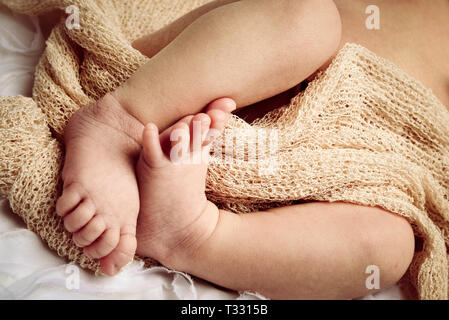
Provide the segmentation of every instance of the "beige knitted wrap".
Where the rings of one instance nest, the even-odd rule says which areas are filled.
[[[225,136],[241,141],[243,128],[250,133],[262,128],[278,130],[278,148],[277,153],[265,156],[279,165],[273,173],[266,173],[257,166],[261,163],[242,160],[225,162],[215,155],[212,159],[207,180],[208,198],[233,212],[247,212],[270,207],[291,204],[298,200],[343,201],[371,206],[378,206],[407,218],[424,245],[418,248],[408,274],[421,299],[448,299],[449,195],[449,113],[443,104],[427,89],[392,64],[359,46],[348,43],[339,53],[332,65],[288,104],[250,125],[234,116],[229,123]],[[33,99],[21,97],[0,98],[0,195],[8,198],[14,212],[56,252],[83,267],[98,272],[98,263],[89,259],[73,244],[70,234],[65,231],[61,219],[54,214],[55,201],[61,190],[59,175],[63,160],[63,148],[51,132],[62,134],[67,121],[75,110],[117,87],[148,59],[132,48],[130,43],[138,37],[158,29],[180,16],[211,0],[147,0],[143,1],[35,0],[0,0],[13,10],[30,15],[38,15],[54,9],[63,10],[74,3],[79,9],[81,28],[68,30],[63,20],[53,29],[36,70]]]

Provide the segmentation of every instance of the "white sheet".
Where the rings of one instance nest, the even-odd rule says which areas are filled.
[[[141,263],[134,262],[125,268],[119,275],[112,278],[96,277],[73,264],[69,264],[50,250],[46,246],[35,234],[25,228],[24,223],[12,213],[6,200],[0,198],[0,299],[263,299],[263,297],[247,293],[240,293],[221,289],[202,280],[193,278],[186,274],[161,267],[156,267],[144,270]],[[44,42],[37,19],[15,14],[5,7],[0,6],[0,95],[5,96],[21,95],[31,96],[34,68],[44,47]],[[365,299],[401,299],[400,289],[396,286],[388,290],[363,298]]]

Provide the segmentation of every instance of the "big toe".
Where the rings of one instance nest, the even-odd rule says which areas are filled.
[[[148,123],[145,127],[143,132],[142,139],[143,150],[142,153],[143,158],[146,164],[151,167],[156,167],[162,165],[164,160],[164,155],[160,141],[158,129],[154,124]]]
[[[213,101],[207,106],[205,111],[207,112],[211,110],[220,110],[226,113],[228,113],[233,112],[236,108],[236,102],[233,100],[229,98],[221,98]]]
[[[92,201],[88,197],[87,199],[82,200],[74,210],[64,216],[64,225],[67,231],[71,232],[75,232],[81,229],[91,220],[95,213],[96,208]]]
[[[222,98],[215,101],[210,104],[206,109],[206,114],[210,117],[211,121],[211,125],[210,127],[212,131],[214,130],[220,132],[224,130],[225,126],[231,115],[231,112],[236,109],[236,105],[234,101],[230,99],[226,98]]]
[[[122,234],[118,245],[109,255],[105,257],[100,260],[101,269],[103,273],[109,276],[115,275],[121,271],[126,265],[133,261],[133,258],[137,247],[137,243],[135,235],[131,234]]]

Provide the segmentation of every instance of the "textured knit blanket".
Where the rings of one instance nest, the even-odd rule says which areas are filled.
[[[227,127],[226,137],[243,141],[242,128],[249,136],[261,129],[277,130],[277,152],[258,156],[260,161],[248,161],[249,157],[222,162],[217,154],[213,154],[206,181],[208,198],[223,208],[236,212],[246,212],[303,201],[344,201],[357,204],[380,207],[407,218],[422,246],[418,246],[407,276],[421,299],[448,299],[449,195],[449,112],[431,91],[386,60],[357,45],[347,43],[326,71],[322,73],[288,104],[249,124],[234,116]],[[18,97],[0,98],[0,195],[9,199],[12,210],[58,254],[96,272],[100,271],[98,262],[89,259],[71,240],[71,234],[65,231],[62,220],[54,212],[55,202],[61,190],[60,174],[65,150],[55,137],[63,134],[66,123],[74,111],[117,87],[148,59],[130,46],[133,40],[158,29],[209,0],[144,0],[140,1],[40,0],[0,0],[14,11],[30,15],[38,15],[57,9],[63,11],[72,4],[79,8],[80,28],[66,28],[65,17],[52,30],[45,50],[36,69],[33,98]],[[261,163],[276,163],[275,171],[260,170]]]

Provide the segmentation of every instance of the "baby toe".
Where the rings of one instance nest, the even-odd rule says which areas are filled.
[[[73,183],[64,188],[62,195],[58,199],[56,203],[56,213],[60,216],[64,216],[70,212],[75,209],[82,200],[85,193],[83,188],[77,183]]]
[[[112,228],[106,230],[95,242],[88,246],[84,248],[85,254],[92,258],[99,259],[104,257],[111,253],[117,246],[119,242],[120,236],[120,230],[117,228]]]
[[[208,114],[202,113],[198,113],[200,114],[195,115],[191,122],[190,127],[191,142],[192,148],[196,146],[196,145],[201,146],[203,141],[205,138],[211,124],[211,119]]]
[[[136,250],[137,245],[136,236],[132,234],[122,234],[120,237],[119,243],[115,249],[107,256],[100,261],[101,266],[101,270],[107,275],[112,276],[120,272],[122,268],[129,264],[133,260]]]
[[[146,164],[151,167],[157,166],[164,160],[164,156],[159,137],[158,128],[154,124],[149,123],[145,127],[142,138],[143,152],[143,157]]]
[[[64,225],[67,231],[71,232],[75,232],[79,230],[84,226],[91,220],[95,213],[96,208],[90,199],[84,199],[71,213],[67,214],[64,218]]]
[[[236,108],[236,103],[233,99],[227,98],[221,98],[216,100],[215,100],[208,105],[205,109],[206,113],[211,110],[221,110],[225,112],[225,113],[229,113],[235,110]]]
[[[177,122],[172,128],[170,135],[171,146],[170,153],[170,160],[175,163],[181,163],[185,160],[189,153],[190,139],[189,129],[189,125],[184,122]]]
[[[164,130],[159,136],[161,144],[164,154],[169,155],[172,146],[171,135],[173,131],[173,126],[171,126]],[[176,123],[184,123],[188,125],[189,125],[193,117],[193,115],[188,115],[183,118]]]
[[[210,148],[213,141],[219,137],[220,137],[224,130],[227,122],[232,114],[217,109],[213,109],[206,112],[211,119],[211,124],[206,136],[203,142],[203,147],[207,147],[205,149],[206,152]]]
[[[205,163],[203,156],[204,151],[203,144],[207,136],[211,122],[210,117],[204,113],[199,114],[195,115],[190,126],[190,131],[191,139],[190,137],[191,144],[190,142],[191,162],[193,164],[200,164]]]
[[[94,216],[88,223],[87,225],[77,232],[73,234],[72,238],[76,245],[80,247],[85,247],[90,245],[102,235],[106,229],[106,224],[104,220],[101,216]]]
[[[217,130],[221,133],[223,131],[229,118],[231,114],[217,109],[212,109],[207,112],[208,116],[210,117],[212,122],[211,125],[211,129]]]
[[[232,111],[236,110],[236,105],[235,101],[229,98],[222,98],[216,100],[209,104],[205,111],[212,121],[211,125],[211,129],[219,131],[217,132],[222,132],[230,116]]]

